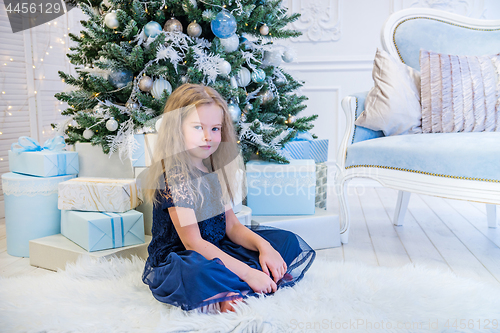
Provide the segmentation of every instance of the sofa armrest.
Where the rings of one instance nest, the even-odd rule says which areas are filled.
[[[369,92],[364,92],[358,93],[344,97],[342,101],[342,108],[344,111],[346,118],[346,130],[338,152],[337,159],[340,168],[344,169],[346,160],[347,148],[352,144],[358,142],[385,136],[382,131],[374,131],[367,128],[355,125],[354,123],[364,110],[366,97]]]

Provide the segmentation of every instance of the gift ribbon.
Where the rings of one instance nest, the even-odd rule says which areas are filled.
[[[124,233],[123,218],[122,216],[118,214],[102,212],[105,215],[111,218],[111,223],[113,238],[113,248],[122,247],[124,246]]]
[[[66,145],[63,136],[57,136],[53,138],[47,139],[41,147],[38,141],[30,137],[24,136],[20,136],[17,142],[13,143],[11,146],[11,150],[18,153],[23,152],[40,151],[44,150],[57,151],[61,151],[64,146]],[[20,148],[15,147],[17,144]]]
[[[308,132],[304,131],[300,131],[302,132],[298,132],[296,136],[290,141],[310,141],[314,140],[313,136]]]

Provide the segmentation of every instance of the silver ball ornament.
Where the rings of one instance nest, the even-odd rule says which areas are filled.
[[[295,123],[296,119],[296,117],[292,115],[292,116],[289,117],[287,121],[290,125],[291,124]]]
[[[128,101],[127,101],[125,105],[127,107],[125,108],[132,109],[137,109],[139,108],[139,104],[135,101],[130,100]]]
[[[249,103],[247,103],[244,108],[244,111],[245,113],[250,111],[253,110],[253,105]]]
[[[191,4],[195,9],[197,8],[197,4],[196,0],[189,0],[189,1]],[[182,7],[185,12],[188,12],[188,8],[189,9],[187,5],[186,4],[185,2],[184,4],[183,2]],[[187,1],[188,0],[184,1],[187,2]]]
[[[187,28],[187,34],[192,37],[198,37],[200,36],[202,32],[202,28],[201,27],[196,21],[194,21],[190,23]]]
[[[282,58],[282,60],[285,62],[289,63],[293,62],[294,58],[294,56],[292,52],[288,50],[287,50],[283,53]]]
[[[264,36],[269,34],[269,27],[265,24],[263,24],[260,28],[259,30],[261,35],[265,35]]]
[[[228,61],[224,60],[222,60],[222,61],[218,63],[218,69],[221,75],[226,76],[231,72],[231,65]]]
[[[181,75],[181,81],[183,84],[188,83],[189,79],[187,76],[183,75],[182,77]]]
[[[234,122],[236,122],[240,120],[241,114],[241,110],[238,105],[232,102],[228,105],[228,110],[230,114],[233,121]]]
[[[167,91],[169,95],[172,93],[172,87],[170,83],[166,80],[161,78],[156,80],[155,80],[153,84],[153,87],[150,93],[154,96],[153,97],[157,99],[162,97],[164,90],[168,90]]]
[[[138,85],[140,90],[144,92],[150,92],[153,87],[153,81],[151,77],[147,76],[143,76],[139,81],[139,83]]]
[[[221,39],[219,39],[221,44],[223,47],[225,52],[233,52],[237,50],[239,46],[239,39],[238,35],[234,34],[233,35],[227,38]]]
[[[238,85],[237,80],[235,76],[234,76],[230,78],[230,84],[233,89],[237,89],[238,87]]]
[[[269,90],[266,91],[262,93],[259,93],[259,95],[261,98],[262,104],[265,105],[269,103],[274,97],[273,93]]]
[[[181,22],[174,18],[170,18],[172,19],[167,20],[165,24],[163,29],[164,31],[173,32],[182,32],[183,30],[183,28]]]
[[[117,29],[119,26],[120,25],[118,20],[117,15],[115,11],[113,11],[111,12],[106,14],[104,21],[106,26],[111,29]]]
[[[243,67],[238,71],[236,78],[238,86],[243,87],[247,87],[251,80],[251,75],[249,70],[247,68]]]
[[[88,129],[86,129],[83,133],[83,137],[88,140],[89,140],[93,137],[94,133],[92,130]]]
[[[112,116],[106,123],[106,127],[108,130],[109,131],[116,131],[118,127],[118,123]]]

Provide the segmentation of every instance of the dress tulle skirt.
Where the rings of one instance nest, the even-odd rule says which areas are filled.
[[[187,250],[176,253],[170,253],[162,264],[156,267],[151,266],[147,260],[142,280],[150,287],[154,297],[159,301],[180,307],[184,310],[192,310],[219,302],[241,297],[257,296],[249,286],[249,285],[232,272],[217,258],[210,261],[195,251]],[[303,239],[291,232],[266,226],[252,226],[251,229],[264,238],[279,252],[287,265],[287,274],[277,283],[278,289],[283,287],[292,286],[301,279],[315,258],[315,253]],[[259,262],[259,253],[245,248],[232,242],[225,236],[219,243],[219,248],[226,253],[256,269],[261,270]]]

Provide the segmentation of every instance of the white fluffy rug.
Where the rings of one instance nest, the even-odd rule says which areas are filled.
[[[147,286],[142,283],[141,276],[144,263],[141,259],[127,260],[119,259],[96,261],[85,257],[77,263],[58,273],[32,277],[0,278],[0,332],[13,332],[187,332],[500,332],[499,316],[500,308],[500,287],[457,277],[453,273],[420,267],[407,266],[398,268],[386,268],[366,266],[358,263],[339,263],[317,258],[303,280],[294,287],[280,290],[270,297],[251,298],[239,306],[236,313],[211,315],[192,312],[187,313],[177,308],[161,304],[153,298]]]

